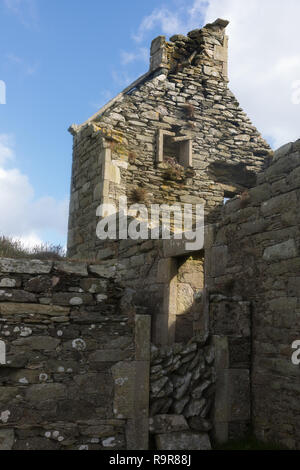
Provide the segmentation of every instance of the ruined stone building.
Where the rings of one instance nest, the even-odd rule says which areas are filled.
[[[167,330],[160,329],[163,321],[171,321],[171,315],[177,317],[178,328],[168,332],[178,340],[185,339],[187,327],[182,329],[180,323],[191,323],[191,317],[182,314],[192,302],[196,292],[203,289],[203,252],[197,252],[192,260],[190,256],[177,257],[161,255],[162,250],[159,243],[148,242],[140,248],[136,242],[125,240],[116,242],[99,240],[96,234],[96,228],[100,218],[96,216],[98,205],[105,203],[115,203],[117,208],[119,196],[127,196],[129,204],[136,202],[147,204],[204,204],[207,224],[218,220],[225,199],[240,194],[255,183],[255,175],[263,167],[265,157],[270,153],[270,148],[250,121],[229,89],[227,71],[228,39],[224,31],[228,22],[220,19],[202,29],[190,32],[187,37],[180,35],[173,36],[168,43],[162,35],[153,40],[151,47],[150,70],[111,101],[94,116],[81,126],[71,126],[74,137],[74,147],[68,245],[68,254],[75,259],[122,259],[124,268],[123,278],[128,288],[135,290],[133,301],[135,305],[144,305],[153,318],[153,333],[157,330],[156,341],[160,344],[166,344],[171,341],[157,336],[167,334]],[[178,282],[178,312],[164,305],[169,281],[180,265],[180,272],[188,271],[191,282],[187,288],[185,281]],[[161,275],[167,268],[170,273]],[[170,246],[163,248],[170,252]]]
[[[154,39],[151,46],[149,71],[124,90],[84,124],[70,126],[74,138],[68,242],[68,260],[56,262],[0,259],[0,339],[6,347],[7,359],[0,367],[0,449],[148,449],[176,450],[209,449],[216,444],[254,434],[261,440],[296,449],[300,448],[299,368],[291,362],[292,347],[299,330],[300,240],[298,203],[300,198],[300,141],[288,144],[274,153],[243,111],[228,86],[228,39],[225,32],[228,21],[219,19],[201,29],[174,36],[167,42],[164,35]],[[99,239],[96,228],[105,214],[98,208],[103,204],[114,204],[117,211],[120,197],[126,196],[129,204],[140,203],[149,208],[154,204],[167,204],[180,207],[184,204],[203,204],[205,209],[205,237],[199,250],[187,250],[186,244],[172,235],[170,239],[129,238]]]

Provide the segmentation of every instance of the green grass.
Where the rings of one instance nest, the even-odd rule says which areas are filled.
[[[65,251],[62,246],[58,245],[48,244],[37,245],[30,249],[26,248],[20,240],[10,238],[4,236],[0,236],[0,257],[5,258],[26,258],[44,260],[59,260],[64,259],[66,255]]]

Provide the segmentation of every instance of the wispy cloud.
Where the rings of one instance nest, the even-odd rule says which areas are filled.
[[[0,134],[0,166],[4,165],[9,161],[13,160],[14,156],[13,145],[13,138],[11,135],[5,134]]]
[[[123,88],[127,87],[131,83],[133,82],[136,77],[133,77],[126,72],[128,71],[113,70],[112,73],[112,78],[114,82],[118,87]]]
[[[6,55],[7,60],[12,64],[20,67],[23,72],[27,75],[34,75],[36,72],[38,68],[38,64],[37,63],[33,64],[30,64],[26,61],[20,57],[14,54],[11,53]]]
[[[138,50],[133,52],[121,51],[121,63],[122,65],[126,65],[136,61],[148,62],[149,58],[149,52],[147,48],[145,47],[140,47]]]
[[[172,34],[181,29],[181,21],[178,12],[169,10],[168,8],[163,7],[156,9],[149,15],[144,18],[141,23],[136,34],[133,37],[136,42],[141,42],[144,38],[146,33],[152,30],[156,27],[160,27],[161,31],[167,34]]]
[[[194,2],[188,3],[182,1],[178,2],[172,1],[173,5],[169,7],[162,6],[153,10],[148,16],[144,17],[139,26],[137,32],[133,36],[134,40],[139,43],[143,41],[149,32],[155,29],[159,29],[161,34],[165,34],[169,36],[180,32],[184,33],[190,30],[201,26],[205,12],[209,2],[205,0],[195,0]]]
[[[38,24],[38,12],[36,0],[3,0],[3,2],[8,11],[15,15],[18,20],[25,26],[29,28],[36,28]]]

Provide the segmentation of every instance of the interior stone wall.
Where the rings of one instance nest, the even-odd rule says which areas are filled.
[[[277,149],[265,171],[258,175],[257,185],[241,197],[228,202],[224,207],[222,219],[212,230],[206,242],[206,287],[210,300],[210,315],[211,333],[216,337],[216,358],[215,365],[217,372],[216,411],[215,419],[220,439],[233,435],[242,435],[247,422],[251,424],[257,437],[265,441],[275,442],[293,449],[299,449],[300,436],[299,419],[300,408],[299,395],[299,366],[292,364],[292,343],[299,338],[299,305],[300,227],[299,210],[300,186],[300,140]]]
[[[201,321],[203,314],[203,302],[204,280],[204,252],[196,253],[177,258],[177,274],[176,278],[177,282],[177,296],[175,338],[175,342],[185,342],[190,340],[193,336],[195,332],[201,330]]]

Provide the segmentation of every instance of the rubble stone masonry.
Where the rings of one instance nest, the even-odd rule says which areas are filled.
[[[150,317],[137,316],[131,319],[120,306],[123,290],[116,279],[116,266],[88,265],[84,263],[0,259],[0,340],[6,344],[6,361],[0,368],[0,449],[30,450],[83,449],[145,449],[148,445],[149,371],[150,357]]]
[[[164,36],[160,36],[151,43],[151,64],[149,72],[132,84],[81,126],[73,125],[70,130],[74,137],[68,248],[69,256],[77,259],[91,257],[102,259],[119,255],[104,249],[111,246],[96,238],[96,228],[100,214],[96,215],[97,207],[103,203],[116,203],[119,196],[127,196],[129,203],[137,202],[147,204],[204,204],[208,223],[217,219],[225,196],[237,194],[255,184],[255,173],[263,168],[264,160],[271,150],[244,112],[228,87],[227,68],[227,37],[225,33],[226,21],[219,20],[200,29],[192,31],[186,36],[176,34],[167,43]],[[170,161],[177,164],[176,171]]]
[[[217,409],[224,399],[229,404],[226,413],[214,417],[220,432],[234,434],[239,426],[251,423],[258,438],[267,441],[276,442],[293,449],[300,449],[300,435],[299,366],[292,364],[292,343],[300,338],[299,310],[300,306],[300,229],[299,203],[300,199],[300,140],[277,149],[267,169],[259,175],[257,185],[241,198],[236,198],[225,205],[221,221],[212,231],[206,258],[206,287],[210,295],[210,332],[217,337],[220,359],[216,360],[219,365],[217,399]],[[232,398],[230,389],[236,380],[235,394],[239,393],[239,403]]]
[[[210,449],[213,444],[243,437],[253,430],[259,439],[300,450],[299,366],[292,364],[292,343],[300,338],[300,214],[300,141],[288,144],[273,153],[241,108],[228,87],[226,20],[218,20],[202,28],[169,39],[161,35],[152,42],[149,71],[112,100],[84,124],[69,128],[74,137],[67,261],[49,261],[0,259],[0,449],[111,449],[126,450],[154,448],[162,450]],[[127,196],[129,204],[198,204],[205,204],[205,241],[197,251],[187,251],[182,240],[121,239],[104,241],[97,238],[96,227],[103,213],[98,210],[100,204],[117,203],[120,196]]]

